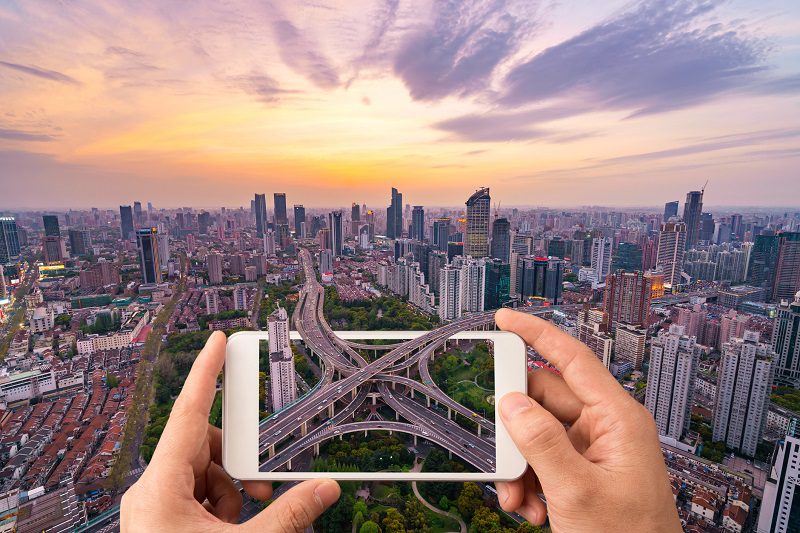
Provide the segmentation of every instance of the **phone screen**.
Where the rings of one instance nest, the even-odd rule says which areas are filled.
[[[495,409],[495,360],[493,343],[487,339],[445,339],[424,343],[415,339],[342,341],[336,344],[327,337],[316,336],[309,342],[289,339],[288,331],[271,328],[270,338],[259,340],[259,472],[431,472],[496,473]]]

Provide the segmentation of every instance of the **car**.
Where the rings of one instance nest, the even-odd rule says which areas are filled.
[[[276,435],[276,437],[280,435],[281,431],[279,430],[275,432],[274,435],[275,437]]]
[[[298,416],[296,420],[299,421],[303,420],[302,419],[302,416]]]
[[[318,410],[319,410],[323,409],[324,405],[323,406],[322,404],[318,406],[317,409]]]
[[[335,429],[334,432],[334,434],[340,434],[341,432],[341,430],[337,429]]]
[[[423,437],[424,436],[428,436],[429,434],[430,433],[424,430],[422,432]]]

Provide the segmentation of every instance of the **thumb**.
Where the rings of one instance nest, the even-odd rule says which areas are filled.
[[[534,400],[522,393],[515,392],[505,395],[500,402],[500,413],[505,426],[510,436],[538,477],[543,489],[546,493],[548,485],[553,488],[564,483],[564,479],[578,479],[583,477],[587,461],[579,454],[570,441],[562,424],[548,411]]]
[[[302,482],[279,497],[263,511],[244,524],[245,530],[262,531],[272,531],[284,533],[301,533],[307,528],[326,510],[337,501],[340,495],[339,485],[335,481],[328,479],[319,479]]]

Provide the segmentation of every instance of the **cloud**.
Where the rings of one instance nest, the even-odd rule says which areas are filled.
[[[324,89],[330,89],[339,86],[340,82],[338,73],[323,54],[317,51],[313,45],[304,37],[293,23],[285,19],[281,19],[273,22],[272,26],[275,33],[279,54],[284,63],[297,72],[303,75],[318,87]]]
[[[55,140],[55,137],[45,134],[33,133],[25,131],[12,129],[6,129],[0,128],[0,139],[14,140],[19,141],[47,142]]]
[[[82,85],[79,81],[67,75],[60,72],[41,68],[36,66],[13,63],[0,60],[0,65],[29,75],[49,80],[72,85]]]
[[[244,91],[245,93],[257,96],[259,100],[265,103],[273,103],[280,100],[280,95],[300,92],[281,88],[277,81],[271,77],[265,74],[249,74],[251,75],[234,76],[229,78],[232,85]]]
[[[499,65],[517,50],[523,36],[528,35],[535,22],[531,13],[514,14],[515,10],[509,0],[487,0],[475,2],[463,2],[459,0],[434,2],[432,21],[415,31],[410,32],[401,44],[394,62],[394,73],[401,78],[415,100],[436,100],[450,95],[463,96],[474,94],[487,88],[493,73]]]
[[[640,3],[573,37],[543,51],[511,70],[504,81],[500,102],[508,106],[517,106],[571,96],[598,110],[618,109],[630,111],[632,116],[661,112],[697,104],[723,92],[749,85],[766,69],[764,62],[768,48],[763,40],[747,35],[740,26],[731,27],[719,22],[709,23],[705,22],[719,4],[717,0],[680,0],[674,3],[652,0]]]
[[[481,114],[471,114],[444,120],[433,124],[433,128],[452,133],[457,140],[473,142],[498,142],[515,141],[545,138],[555,134],[536,125],[548,122],[574,114],[577,106],[567,107],[556,106],[517,112],[513,111],[492,111]]]

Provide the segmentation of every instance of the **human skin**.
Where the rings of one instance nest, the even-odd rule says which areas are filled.
[[[518,513],[534,524],[542,524],[547,517],[553,532],[590,532],[615,531],[682,532],[653,418],[645,408],[626,393],[587,346],[541,318],[501,308],[495,315],[499,329],[516,333],[560,371],[561,376],[548,370],[538,370],[528,375],[528,394],[510,393],[502,398],[499,407],[501,418],[513,441],[527,460],[529,468],[519,480],[496,483],[499,503],[505,511]]]

